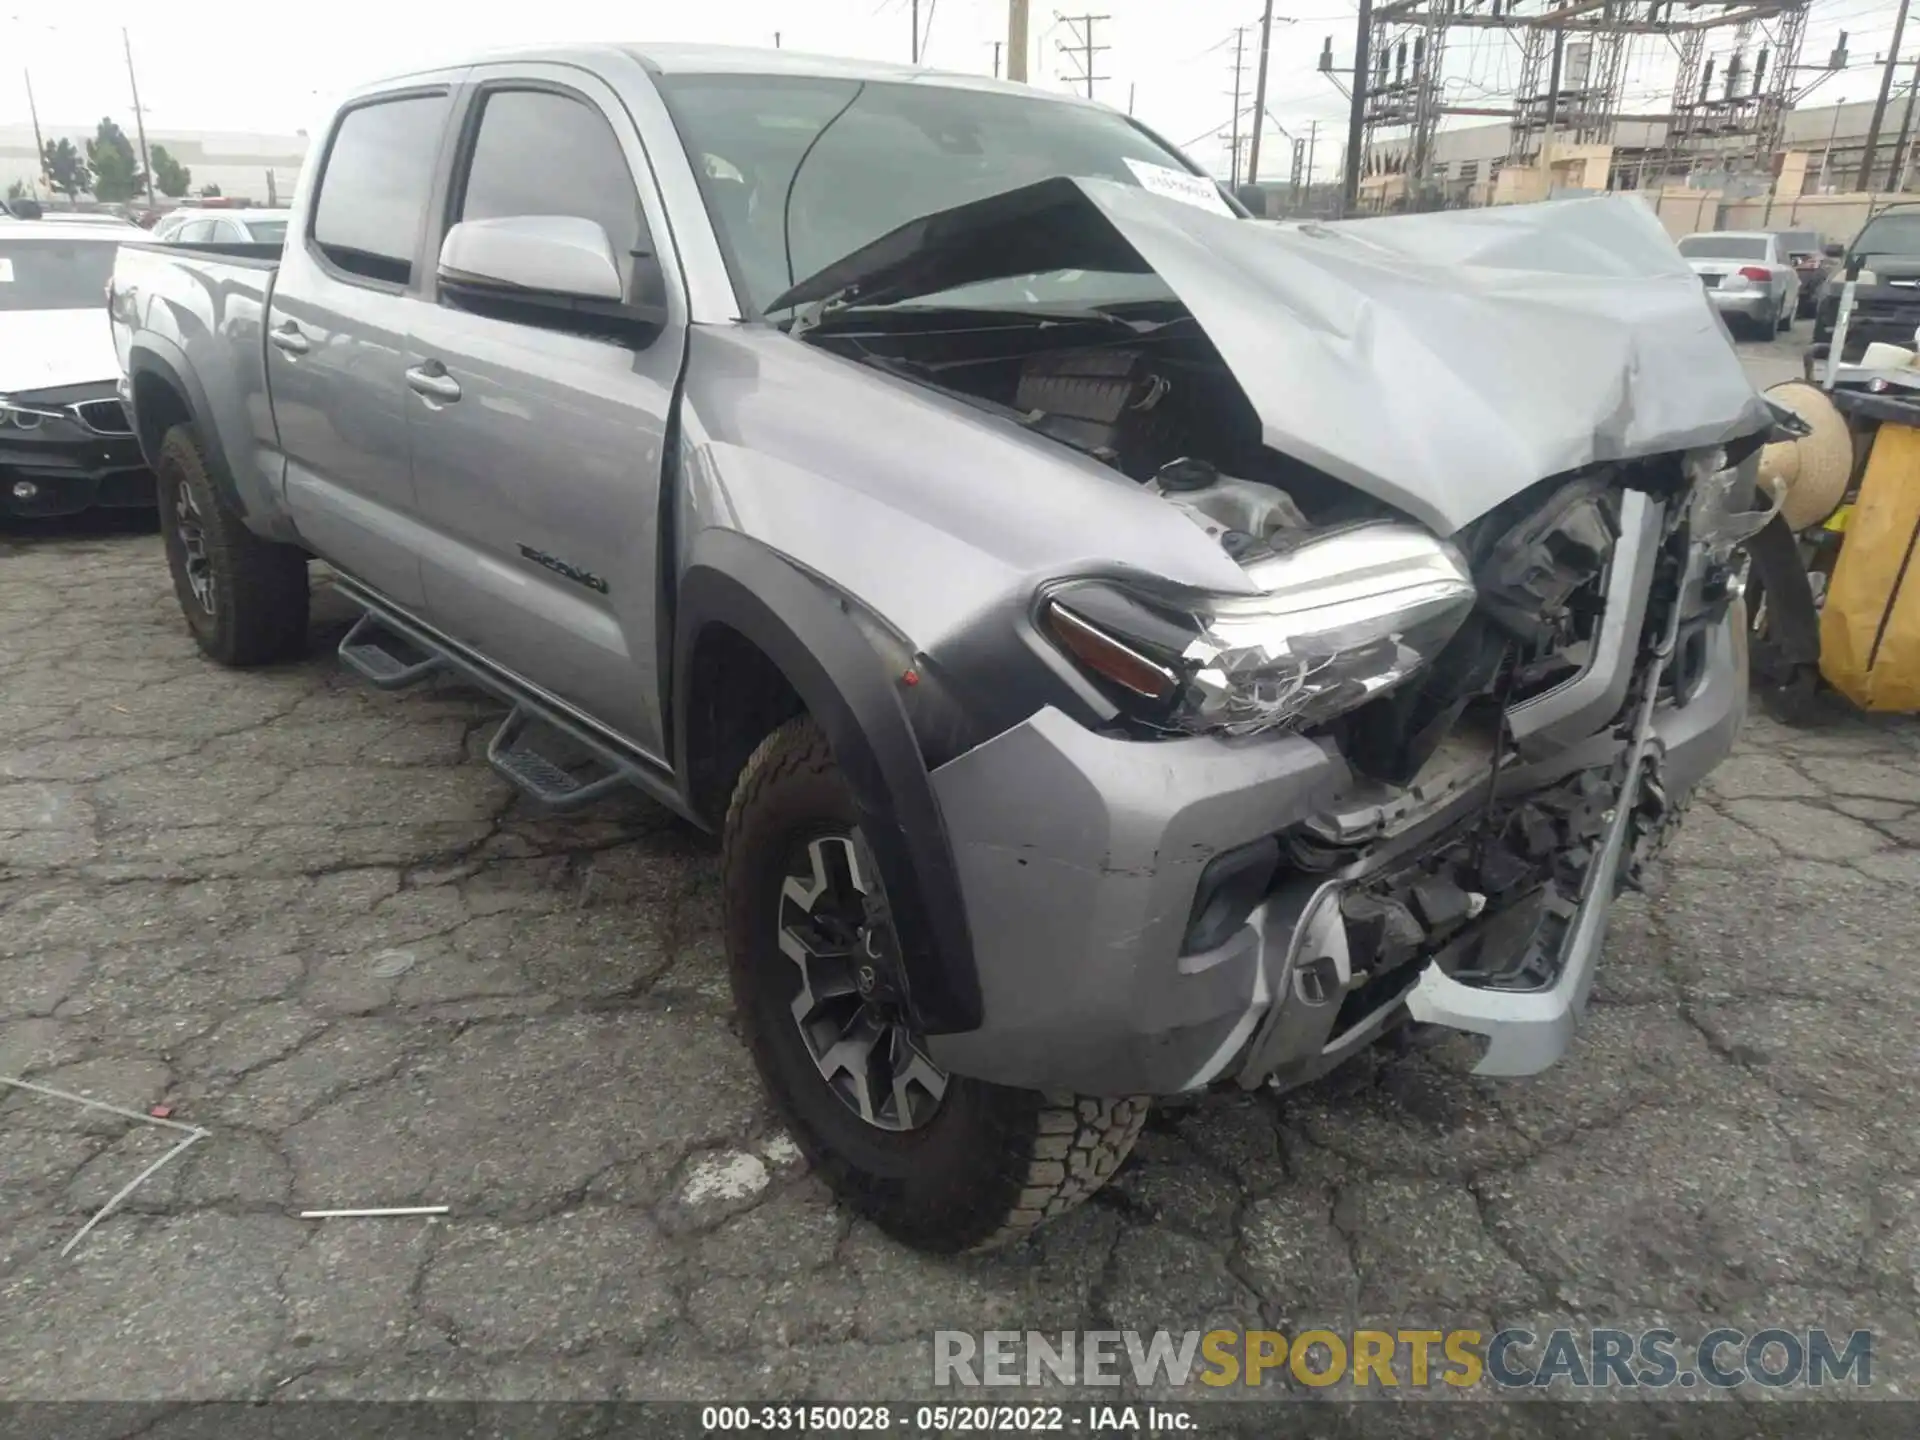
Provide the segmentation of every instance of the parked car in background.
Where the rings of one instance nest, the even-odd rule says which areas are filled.
[[[0,219],[0,516],[41,517],[79,512],[94,506],[150,506],[153,502],[153,482],[117,393],[119,366],[103,302],[120,240],[138,229],[121,224],[48,224],[46,219]]]
[[[280,245],[284,240],[291,211],[284,209],[253,209],[215,212],[183,208],[163,217],[153,228],[153,238],[175,243],[250,244]]]
[[[1818,232],[1808,230],[1778,231],[1778,237],[1800,281],[1799,298],[1795,313],[1796,318],[1807,318],[1815,314],[1822,289],[1845,249],[1843,245],[1826,243]]]
[[[1790,326],[1798,308],[1800,281],[1780,236],[1763,232],[1705,232],[1687,236],[1679,242],[1679,251],[1700,277],[1715,308],[1731,323],[1741,321],[1752,333],[1769,336]]]
[[[1892,206],[1871,217],[1841,256],[1833,280],[1824,287],[1816,313],[1813,335],[1815,351],[1823,358],[1832,341],[1842,288],[1840,281],[1858,261],[1854,305],[1841,359],[1849,364],[1859,360],[1869,345],[1878,341],[1911,348],[1920,322],[1920,204]]]

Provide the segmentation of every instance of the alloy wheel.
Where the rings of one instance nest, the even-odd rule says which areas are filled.
[[[791,1002],[791,1015],[807,1051],[828,1088],[863,1121],[884,1131],[905,1132],[927,1124],[939,1109],[949,1078],[926,1056],[909,1025],[895,976],[897,951],[889,925],[875,919],[878,886],[853,832],[812,837],[796,846],[781,888],[777,923],[779,949],[798,968],[798,988]]]
[[[192,593],[204,612],[210,616],[216,613],[217,601],[201,511],[188,484],[183,480],[177,484],[175,504],[175,530],[181,546],[186,577]]]

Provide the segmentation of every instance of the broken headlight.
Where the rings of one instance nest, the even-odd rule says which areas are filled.
[[[1106,580],[1057,587],[1043,600],[1040,623],[1055,643],[1101,681],[1135,718],[1157,728],[1193,733],[1252,734],[1283,726],[1307,727],[1361,705],[1413,676],[1444,645],[1475,603],[1475,586],[1456,549],[1413,526],[1378,521],[1308,538],[1246,567],[1259,593],[1168,598]]]

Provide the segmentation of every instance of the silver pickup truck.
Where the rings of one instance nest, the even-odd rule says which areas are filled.
[[[910,1243],[951,1251],[1000,1243],[1091,1194],[1125,1157],[1154,1095],[1306,1083],[1410,1019],[1481,1036],[1483,1075],[1524,1076],[1562,1054],[1593,979],[1612,899],[1659,847],[1692,786],[1728,752],[1745,710],[1745,625],[1731,548],[1752,526],[1753,463],[1769,422],[1687,267],[1650,215],[1627,199],[1290,229],[1254,223],[1175,147],[1107,107],[982,79],[768,52],[599,47],[489,57],[365,88],[318,133],[283,247],[124,245],[107,299],[138,437],[159,477],[167,557],[188,625],[214,661],[259,665],[307,645],[308,557],[324,559],[365,615],[339,645],[343,661],[382,687],[450,671],[510,706],[488,758],[535,799],[567,807],[631,785],[722,837],[727,946],[744,1039],[798,1139],[839,1194]]]

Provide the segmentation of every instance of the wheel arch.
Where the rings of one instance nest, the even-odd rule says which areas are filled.
[[[184,422],[193,426],[209,475],[223,502],[264,538],[285,543],[300,543],[287,517],[264,490],[258,476],[244,483],[203,383],[184,353],[161,337],[145,333],[128,354],[127,375],[136,437],[149,467],[157,472],[160,449],[169,428]]]
[[[695,814],[717,827],[739,766],[770,729],[804,710],[822,729],[849,788],[899,929],[903,963],[916,1022],[928,1034],[975,1029],[981,1022],[981,994],[952,849],[914,729],[897,693],[914,661],[912,650],[853,601],[771,549],[736,532],[708,529],[696,537],[678,583],[674,627],[673,738],[675,765]],[[741,707],[726,700],[739,687],[750,697]]]
[[[211,410],[203,387],[188,366],[146,345],[133,349],[128,362],[136,436],[149,467],[158,470],[161,446],[168,431],[176,424],[192,423],[209,473],[223,500],[244,518],[249,511],[235,481],[234,471],[217,428],[210,421]]]

